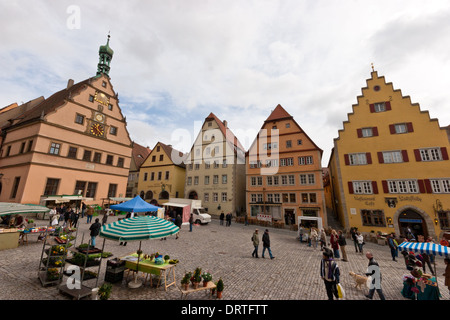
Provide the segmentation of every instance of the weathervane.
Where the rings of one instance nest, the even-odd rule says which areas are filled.
[[[372,70],[374,73],[374,65],[375,64],[371,63]]]

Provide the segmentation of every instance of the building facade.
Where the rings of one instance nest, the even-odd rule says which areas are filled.
[[[172,146],[158,142],[140,167],[139,174],[138,190],[141,197],[148,202],[162,204],[166,202],[171,198],[179,198],[184,196],[184,190],[185,174],[186,168],[184,163],[179,160],[184,158],[183,153],[172,148]]]
[[[321,161],[322,151],[307,135],[288,112],[279,104],[265,121],[249,150],[246,157],[246,182],[247,212],[249,216],[262,220],[275,221],[280,221],[288,225],[297,225],[301,223],[307,227],[314,226],[318,227],[327,226]]]
[[[126,193],[126,197],[135,198],[139,193],[138,189],[139,177],[139,171],[141,166],[151,151],[151,149],[140,145],[133,141],[132,157],[130,162],[130,166],[128,180]]]
[[[1,114],[2,122],[6,119],[7,123],[2,128],[3,138],[1,148],[0,169],[1,177],[0,184],[1,188],[0,201],[5,202],[31,203],[38,204],[48,195],[79,194],[93,199],[92,203],[101,203],[103,198],[125,196],[132,148],[125,121],[118,103],[118,98],[110,81],[109,70],[113,52],[109,46],[109,36],[108,43],[99,49],[100,60],[96,76],[77,83],[72,80],[68,81],[67,87],[45,99],[41,97],[21,106],[7,110]]]
[[[394,89],[392,83],[386,83],[384,76],[378,76],[377,72],[373,71],[357,101],[339,133],[339,137],[334,139],[334,145],[328,166],[332,191],[334,210],[345,228],[356,227],[363,232],[394,233],[405,236],[405,230],[408,226],[416,235],[431,236],[439,239],[449,227],[450,199],[450,164],[448,155],[449,143],[446,128],[441,128],[437,119],[432,119],[427,111],[422,111],[418,103],[412,103],[409,96],[403,96],[400,90]]]
[[[235,216],[242,213],[245,209],[245,151],[242,145],[227,126],[227,122],[219,120],[212,112],[205,120],[199,133],[186,159],[186,167],[185,198],[202,200],[202,206],[212,215],[220,215],[221,212],[227,213],[231,212]]]

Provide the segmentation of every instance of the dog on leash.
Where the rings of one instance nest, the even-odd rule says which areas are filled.
[[[356,288],[362,289],[363,284],[366,288],[367,286],[368,277],[356,274],[356,273],[350,271],[349,274],[351,276],[354,278],[356,284],[355,287]]]

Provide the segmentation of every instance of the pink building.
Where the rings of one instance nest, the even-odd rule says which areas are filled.
[[[20,106],[14,103],[0,110],[0,122],[2,134],[0,157],[0,202],[37,203],[49,195],[68,195],[79,194],[94,199],[91,203],[101,203],[102,198],[125,196],[132,151],[132,143],[126,127],[126,123],[118,103],[118,98],[110,81],[109,72],[113,51],[109,46],[109,41],[99,49],[100,60],[96,76],[77,83],[70,79],[66,87],[47,98],[40,97]]]

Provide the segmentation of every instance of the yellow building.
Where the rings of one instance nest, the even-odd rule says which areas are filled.
[[[183,197],[184,193],[185,173],[185,165],[181,161],[184,155],[180,151],[173,149],[171,145],[168,145],[158,142],[140,167],[139,173],[138,186],[139,193],[142,198],[148,202],[162,204],[166,202],[171,198],[178,198]]]
[[[288,225],[298,225],[322,227],[327,225],[321,163],[322,151],[309,137],[286,110],[279,104],[266,120],[248,152],[246,157],[247,197],[247,212],[250,217],[271,222],[278,221]]]
[[[441,237],[443,232],[449,228],[450,198],[450,164],[448,155],[449,143],[446,128],[440,127],[437,119],[431,119],[427,110],[422,112],[418,103],[412,103],[409,96],[403,96],[399,89],[394,89],[392,83],[386,83],[384,76],[378,76],[377,72],[373,71],[357,101],[339,133],[339,137],[334,139],[334,145],[328,166],[332,188],[334,210],[345,228],[356,227],[363,233],[375,232],[392,233],[404,236],[406,228],[411,228],[415,235],[431,236],[436,239]]]

